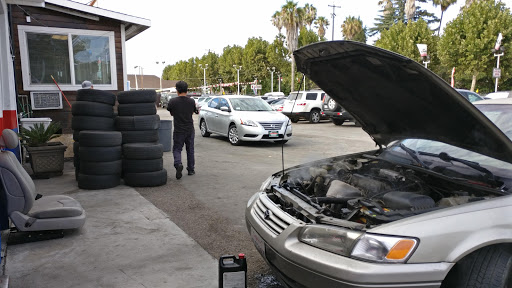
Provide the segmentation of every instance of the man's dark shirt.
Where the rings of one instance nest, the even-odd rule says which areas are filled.
[[[192,115],[196,110],[195,102],[193,99],[186,96],[179,96],[169,100],[167,107],[167,110],[170,112],[174,119],[174,132],[179,133],[193,132],[194,130]]]

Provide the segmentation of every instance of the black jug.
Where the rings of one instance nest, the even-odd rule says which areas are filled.
[[[229,255],[221,256],[219,260],[219,288],[247,288],[247,264],[245,254],[241,253],[237,257],[233,255]]]

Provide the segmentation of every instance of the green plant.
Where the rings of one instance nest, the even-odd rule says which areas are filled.
[[[31,129],[23,128],[25,127],[20,127],[20,137],[23,142],[28,146],[42,146],[47,144],[50,140],[60,136],[60,134],[56,134],[61,128],[60,122],[51,122],[47,127],[42,123],[37,123],[32,126]]]

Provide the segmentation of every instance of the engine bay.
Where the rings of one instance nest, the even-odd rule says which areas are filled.
[[[485,182],[468,178],[453,178],[434,171],[427,171],[408,166],[399,165],[370,155],[361,155],[342,159],[336,158],[330,161],[288,170],[280,177],[279,184],[275,183],[271,199],[293,216],[307,222],[317,221],[304,215],[302,207],[296,207],[283,197],[279,197],[278,189],[284,189],[303,200],[316,210],[315,214],[357,223],[370,227],[424,213],[445,208],[506,195],[500,188]]]

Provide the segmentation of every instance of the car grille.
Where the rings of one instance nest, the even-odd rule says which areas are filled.
[[[280,130],[283,124],[283,122],[259,122],[259,124],[263,126],[265,130]]]
[[[269,198],[265,196],[258,198],[253,206],[253,212],[267,227],[269,229],[276,235],[278,235],[285,229],[294,221],[292,217],[287,214],[283,211],[277,208]]]

